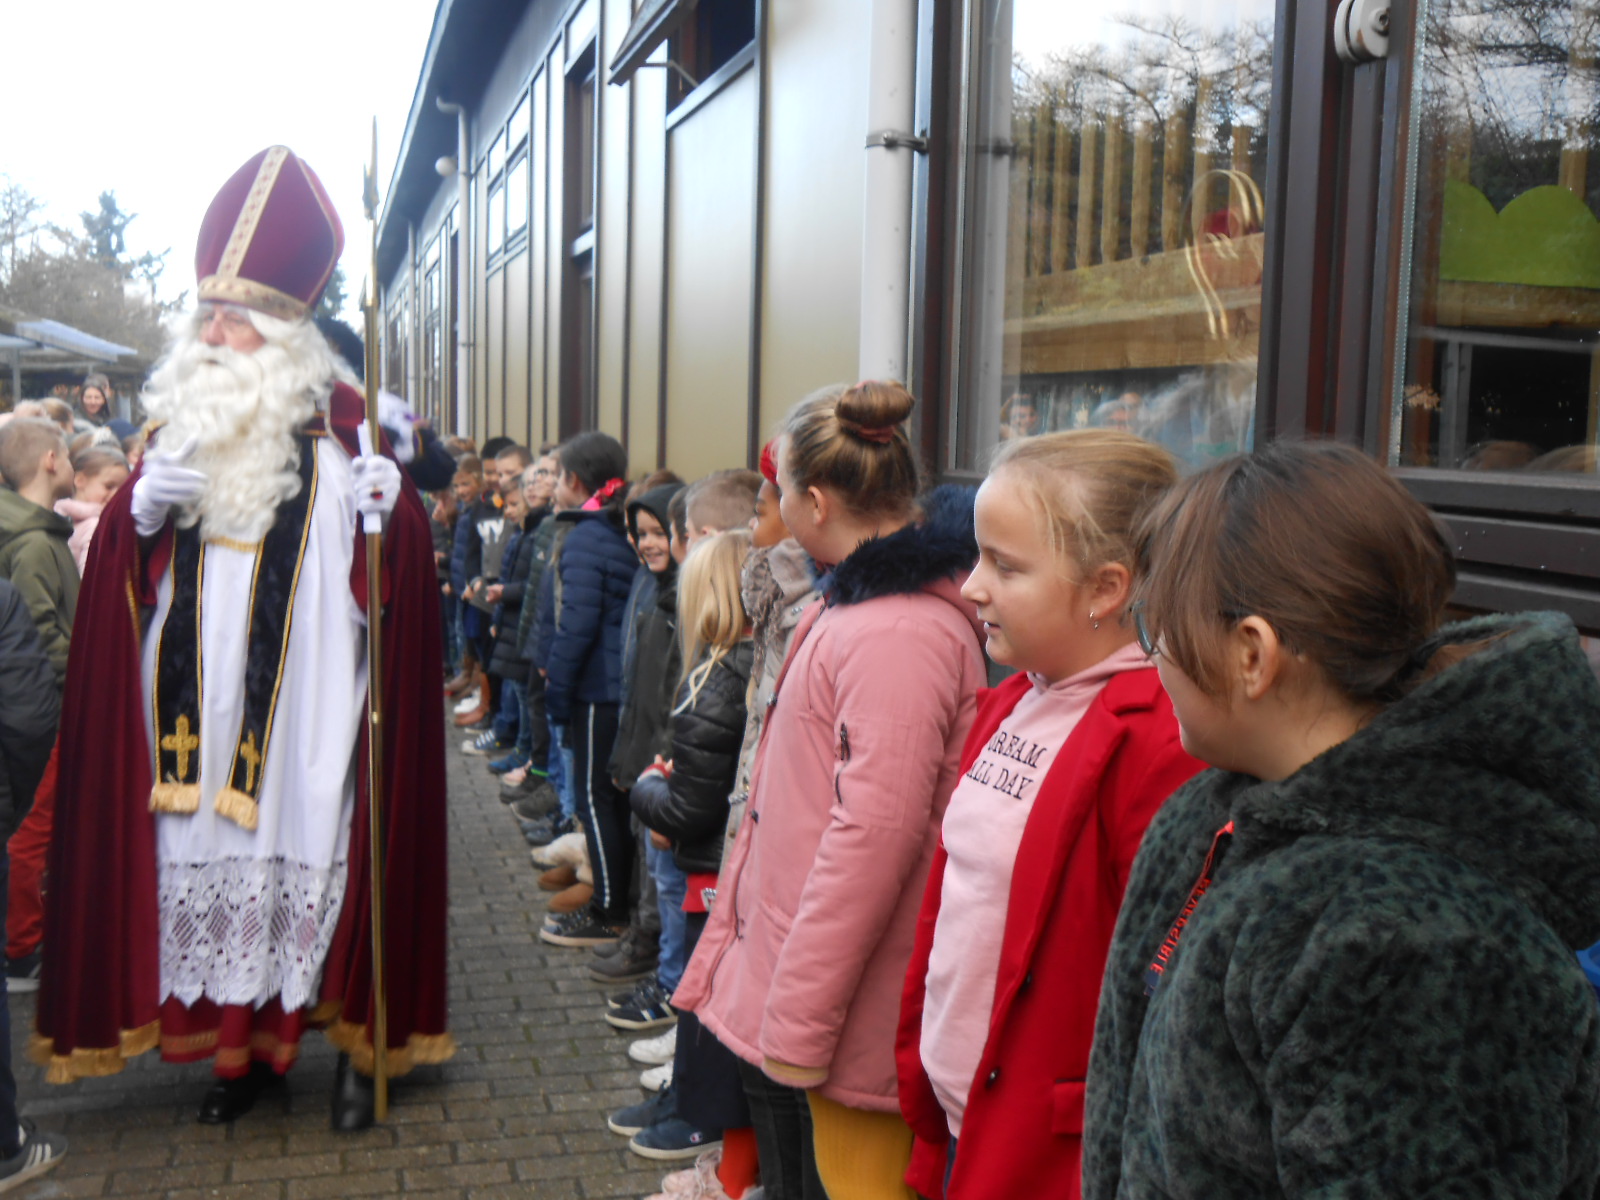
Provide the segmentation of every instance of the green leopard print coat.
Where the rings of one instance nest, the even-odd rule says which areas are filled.
[[[1084,1194],[1088,1200],[1491,1197],[1519,1200],[1594,1196],[1600,1171],[1600,1009],[1573,952],[1600,940],[1600,688],[1565,616],[1545,614],[1478,619],[1443,630],[1434,645],[1488,643],[1386,710],[1359,733],[1277,784],[1212,770],[1176,793],[1149,829],[1128,886],[1103,989],[1087,1095]],[[1153,992],[1145,996],[1151,966],[1195,886],[1215,834],[1230,819],[1236,830]]]

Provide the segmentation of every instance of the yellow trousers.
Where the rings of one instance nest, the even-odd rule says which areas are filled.
[[[813,1128],[814,1155],[819,1176],[831,1200],[916,1200],[916,1193],[904,1183],[904,1174],[909,1164],[914,1134],[898,1113],[865,1111],[838,1104],[812,1091],[807,1093]]]

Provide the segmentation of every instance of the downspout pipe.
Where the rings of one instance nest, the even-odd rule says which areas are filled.
[[[469,386],[471,367],[469,334],[471,315],[469,282],[471,269],[470,169],[468,116],[465,107],[435,98],[439,112],[457,117],[456,179],[458,184],[457,225],[457,278],[455,282],[456,326],[455,433],[466,434],[469,430]]]
[[[913,153],[926,151],[926,141],[914,134],[917,0],[871,0],[870,10],[868,99],[858,378],[904,381],[908,378],[913,174]]]
[[[407,220],[407,248],[408,264],[407,281],[406,386],[405,398],[415,412],[421,409],[419,382],[420,334],[418,324],[419,315],[416,228],[415,221]]]

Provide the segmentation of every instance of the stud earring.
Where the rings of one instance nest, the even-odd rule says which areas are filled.
[[[1100,627],[1100,623],[1096,618],[1096,614],[1092,609],[1089,615],[1092,623],[1092,628],[1097,631]]]

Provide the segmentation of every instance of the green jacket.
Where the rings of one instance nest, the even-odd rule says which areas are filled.
[[[70,637],[81,580],[67,543],[74,529],[70,519],[35,504],[8,488],[0,488],[0,576],[10,581],[23,598],[60,686],[66,674]]]
[[[1276,784],[1211,770],[1176,793],[1149,828],[1130,878],[1103,985],[1085,1109],[1084,1195],[1088,1200],[1307,1197],[1348,1200],[1492,1197],[1519,1200],[1594,1197],[1600,1172],[1600,1011],[1573,952],[1600,940],[1600,687],[1564,615],[1483,618],[1445,629],[1431,645],[1478,646],[1470,656],[1427,680],[1348,740]],[[1149,997],[1148,974],[1195,887],[1215,835],[1230,820],[1235,831]]]

